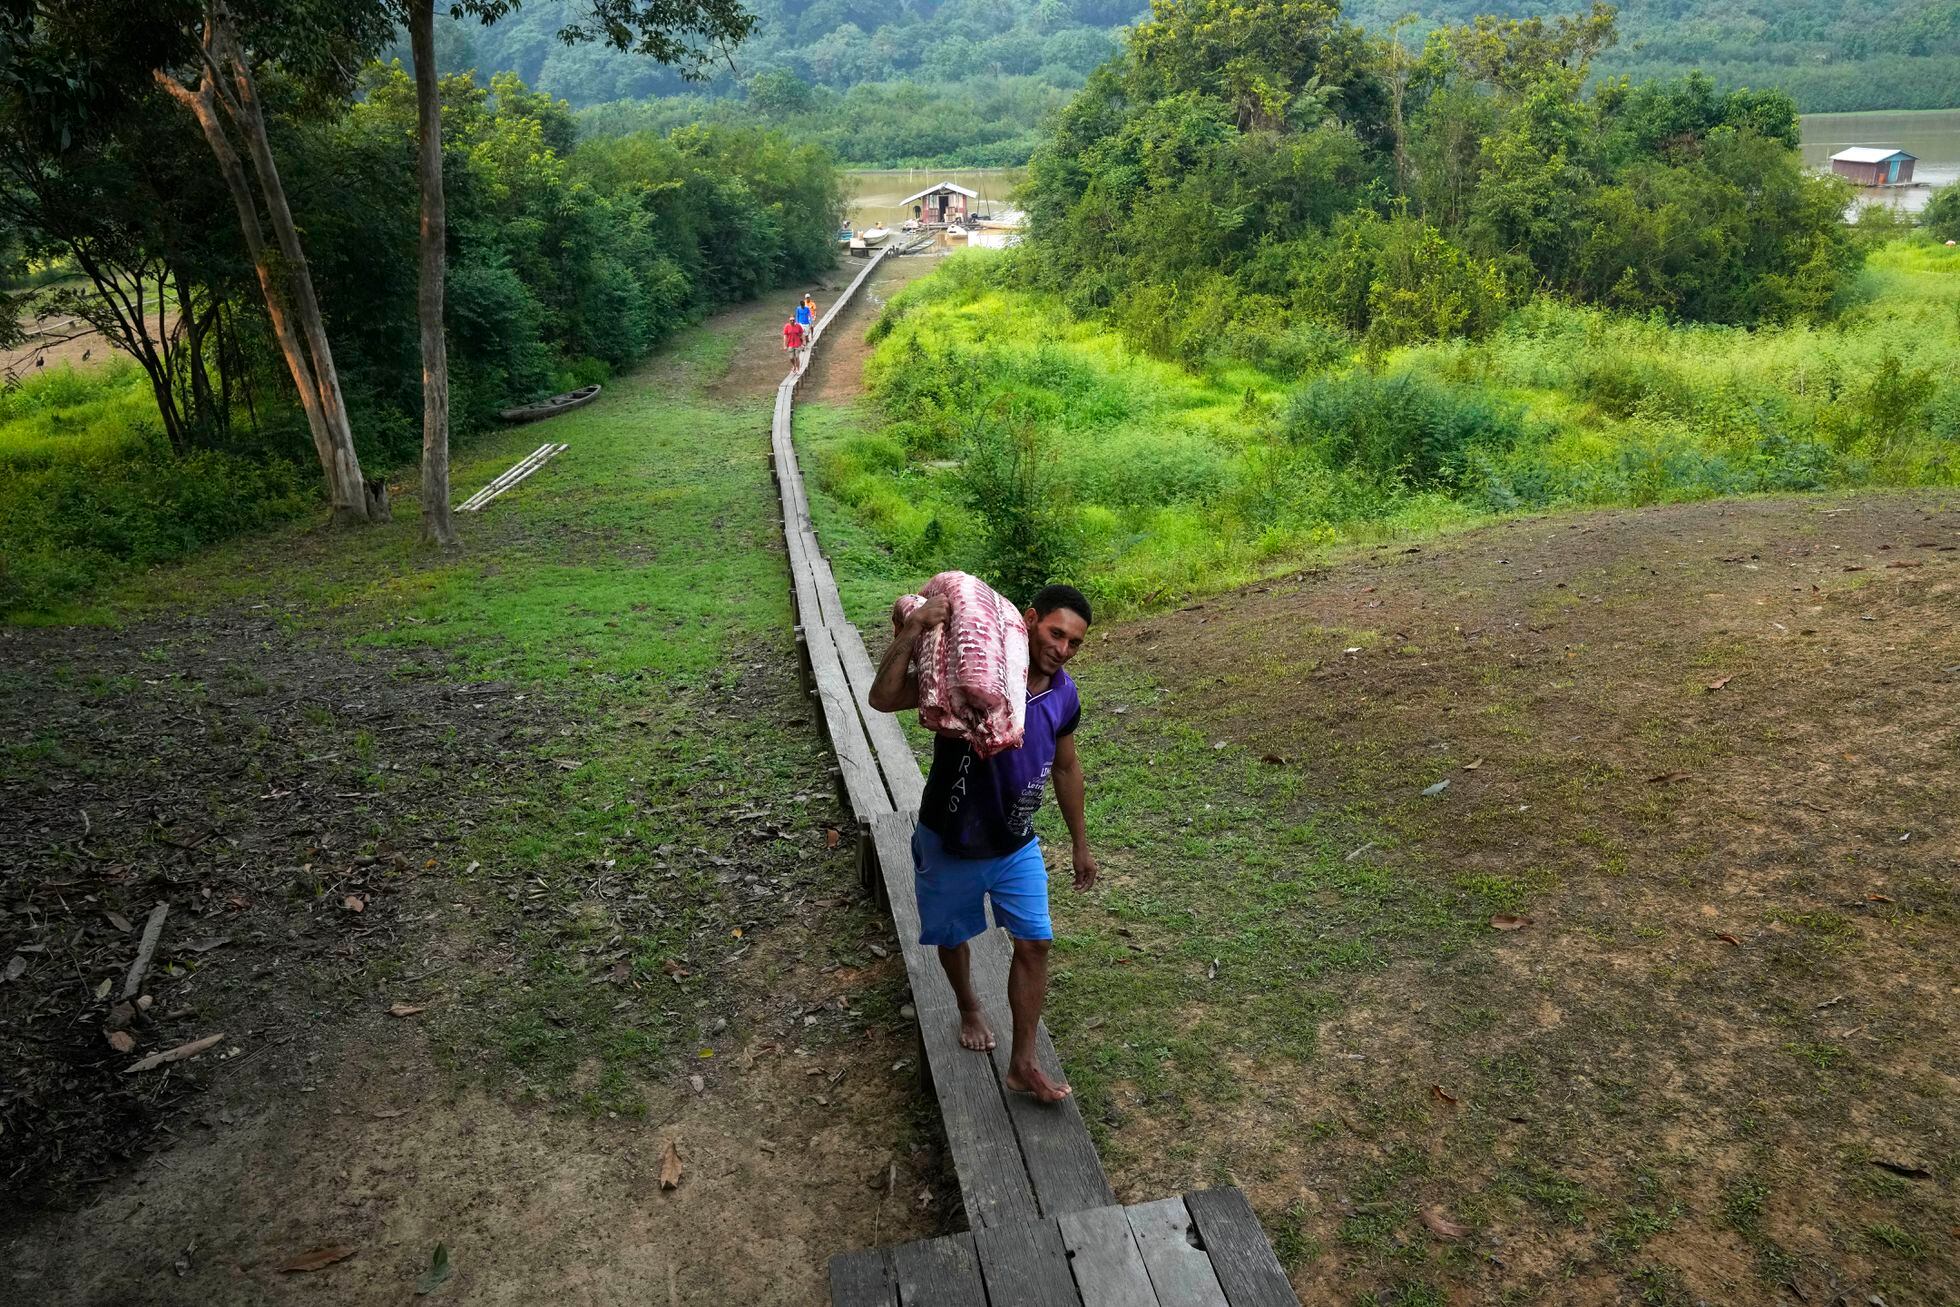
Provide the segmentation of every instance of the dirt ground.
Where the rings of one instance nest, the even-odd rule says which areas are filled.
[[[864,336],[887,301],[900,290],[938,266],[939,258],[923,254],[886,259],[862,288],[847,312],[826,334],[824,344],[812,362],[812,373],[800,389],[801,398],[824,403],[848,403],[863,396],[862,371],[871,351]]]
[[[536,1103],[520,1082],[475,1075],[470,994],[522,982],[527,923],[504,905],[529,893],[524,879],[458,864],[486,796],[550,772],[553,736],[582,751],[605,748],[586,702],[472,679],[433,654],[371,648],[349,658],[349,636],[304,593],[136,615],[120,627],[0,629],[0,968],[0,1184],[7,1192],[0,1298],[67,1304],[407,1301],[440,1243],[454,1268],[440,1295],[477,1303],[820,1303],[829,1255],[939,1233],[957,1214],[916,1063],[897,949],[860,901],[847,846],[784,871],[781,854],[724,870],[749,936],[711,983],[622,991],[619,1002],[666,1006],[697,1033],[664,1071],[628,1088],[638,1113]],[[787,635],[776,650],[750,652],[742,684],[699,710],[809,724]],[[780,350],[746,340],[781,319],[755,304],[707,324],[744,335],[717,393],[749,404],[780,379]],[[171,904],[142,1011],[115,1008],[149,909]],[[844,825],[833,798],[765,793],[814,828]],[[214,1050],[171,1067],[125,1072],[134,1058],[218,1033]],[[281,1269],[320,1248],[352,1250],[322,1270]],[[677,1189],[659,1182],[670,1141],[683,1168]],[[756,455],[767,448],[766,405],[757,405]]]
[[[25,325],[32,338],[17,350],[0,350],[0,383],[10,379],[24,380],[40,368],[67,365],[83,370],[104,366],[112,360],[126,359],[99,334],[67,315],[37,317]],[[159,336],[176,322],[176,313],[155,312],[151,317],[151,329]]]
[[[1950,1304],[1960,1300],[1960,949],[1960,511],[1950,493],[1725,502],[1514,521],[1419,546],[1392,545],[1111,632],[1118,658],[1168,690],[1176,718],[1301,777],[1307,808],[1382,832],[1345,861],[1437,887],[1491,913],[1490,946],[1390,958],[1323,1022],[1314,1067],[1244,1065],[1247,1094],[1192,1121],[1141,1103],[1122,1118],[1131,1157],[1199,1135],[1197,1168],[1242,1175],[1269,1228],[1292,1229],[1296,1284],[1306,1302],[1348,1301],[1359,1285],[1432,1266],[1454,1302]],[[1448,1236],[1422,1230],[1418,1208],[1471,1228]],[[1161,1187],[1162,1177],[1133,1167],[1118,1191]]]

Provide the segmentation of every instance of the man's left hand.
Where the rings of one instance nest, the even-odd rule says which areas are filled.
[[[1100,868],[1095,856],[1085,847],[1074,849],[1072,858],[1074,870],[1073,885],[1076,892],[1085,892],[1092,888],[1100,872]]]

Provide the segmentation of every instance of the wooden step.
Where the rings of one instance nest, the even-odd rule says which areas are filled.
[[[1113,1204],[1025,1223],[835,1256],[829,1265],[833,1307],[1175,1307],[1299,1307],[1299,1302],[1246,1199],[1237,1188],[1220,1188],[1128,1207]]]

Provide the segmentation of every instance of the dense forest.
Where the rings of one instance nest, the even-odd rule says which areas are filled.
[[[417,94],[401,65],[376,63],[392,26],[331,9],[312,46],[282,47],[277,32],[247,29],[265,166],[282,191],[235,207],[226,180],[248,175],[236,152],[216,159],[196,119],[161,89],[146,65],[181,32],[195,60],[196,22],[111,42],[82,4],[42,22],[0,27],[0,347],[37,333],[0,390],[0,611],[50,603],[126,566],[147,564],[311,504],[326,457],[302,384],[329,392],[361,468],[384,472],[409,465],[425,442],[423,360],[418,334]],[[446,209],[448,413],[459,440],[486,426],[500,408],[608,377],[708,311],[831,265],[842,181],[822,149],[748,127],[698,126],[580,141],[568,106],[503,73],[483,82],[461,73],[438,83]],[[123,359],[104,371],[46,365],[48,350],[90,328],[96,355]],[[288,369],[293,323],[305,323],[303,353],[327,363],[312,373]],[[290,21],[278,5],[240,11],[239,23]],[[291,211],[276,254],[266,252],[283,209]],[[308,48],[336,58],[303,63]]]
[[[554,39],[576,0],[546,0],[524,6],[495,25],[444,24],[439,32],[446,69],[506,70],[579,108],[604,105],[583,120],[593,132],[666,126],[697,120],[783,124],[855,164],[1012,164],[1027,159],[1043,118],[1112,53],[1120,29],[1147,18],[1148,6],[1128,0],[953,0],[878,7],[847,0],[759,0],[754,34],[698,79],[594,43],[567,45]],[[1597,53],[1597,77],[1669,78],[1700,69],[1724,90],[1743,87],[1784,89],[1803,112],[1960,106],[1960,8],[1940,0],[1721,4],[1710,0],[1629,0],[1618,6],[1617,44]],[[1346,7],[1348,18],[1377,36],[1392,30],[1414,51],[1430,33],[1480,14],[1513,19],[1556,9],[1535,0],[1438,0],[1412,5],[1364,0]]]

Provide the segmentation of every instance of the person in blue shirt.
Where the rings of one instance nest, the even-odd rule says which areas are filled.
[[[804,327],[806,335],[814,324],[815,307],[813,298],[807,294],[796,306],[794,314],[795,320]]]
[[[962,737],[938,733],[912,844],[922,944],[936,946],[961,1013],[961,1046],[984,1053],[997,1043],[972,983],[969,941],[987,929],[984,900],[991,900],[995,920],[1011,935],[1013,952],[1007,987],[1013,1032],[1006,1086],[1043,1102],[1058,1102],[1071,1095],[1070,1085],[1050,1078],[1035,1059],[1036,1034],[1044,1001],[1053,931],[1049,913],[1048,874],[1032,820],[1051,781],[1072,842],[1073,884],[1078,892],[1092,888],[1100,868],[1088,845],[1084,812],[1085,785],[1073,737],[1081,716],[1080,698],[1064,666],[1082,646],[1092,617],[1089,602],[1074,586],[1052,585],[1044,588],[1024,614],[1029,646],[1026,716],[1022,745],[982,759]],[[866,699],[873,710],[895,712],[919,706],[918,683],[910,667],[917,639],[947,618],[951,608],[943,597],[933,597],[913,611],[896,633]]]

